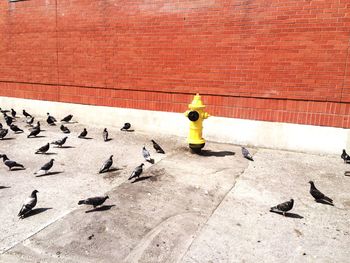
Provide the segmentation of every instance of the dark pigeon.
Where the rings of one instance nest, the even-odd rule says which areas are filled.
[[[24,202],[21,209],[18,214],[18,218],[19,216],[22,220],[24,218],[26,214],[27,214],[36,206],[37,202],[37,195],[35,195],[39,192],[36,190],[34,190],[31,194]]]
[[[11,108],[11,114],[13,118],[16,118],[16,111],[15,110]]]
[[[143,171],[143,167],[144,165],[142,162],[142,164],[136,167],[128,179],[129,180],[130,180],[134,178],[139,178]]]
[[[130,129],[131,125],[130,123],[125,123],[123,127],[120,129],[125,131],[129,129]]]
[[[154,159],[152,159],[149,152],[145,147],[144,145],[142,151],[142,152],[144,159],[148,162],[152,163],[152,164],[154,163]]]
[[[153,146],[157,153],[165,154],[164,150],[161,148],[159,144],[158,144],[153,140],[150,141],[153,143]]]
[[[284,217],[286,213],[286,212],[290,211],[293,207],[294,203],[294,200],[292,199],[289,200],[291,201],[287,201],[283,203],[276,205],[278,206],[271,207],[270,212],[282,212],[283,214]]]
[[[23,115],[27,118],[32,118],[32,115],[28,113],[24,110],[23,111]]]
[[[78,137],[79,138],[85,138],[88,132],[87,131],[85,127],[84,129],[80,134]]]
[[[71,121],[71,120],[73,117],[73,115],[69,115],[65,117],[60,121],[63,122],[67,122]]]
[[[348,163],[349,162],[350,164],[350,157],[347,153],[345,149],[343,149],[343,151],[341,155],[341,157],[344,161],[344,163]]]
[[[54,123],[58,121],[54,118],[54,117],[49,114],[51,113],[47,113],[47,122],[48,124],[54,126],[52,125],[57,125]]]
[[[54,159],[51,159],[50,161],[42,166],[39,171],[38,171],[33,174],[37,174],[41,172],[44,172],[45,174],[53,167]]]
[[[245,147],[241,147],[243,157],[251,161],[254,161],[252,156],[249,152]]]
[[[12,170],[12,168],[19,167],[23,169],[25,169],[23,165],[11,160],[10,161],[6,154],[2,154],[4,155],[0,155],[0,158],[3,158],[3,163],[10,169],[8,170]]]
[[[70,133],[70,131],[66,126],[62,125],[61,124],[60,129],[63,133]]]
[[[0,139],[2,140],[8,133],[8,129],[0,129]]]
[[[24,131],[14,124],[11,124],[10,127],[10,129],[16,133],[23,133]]]
[[[0,129],[4,128],[3,127],[3,124],[1,122],[0,124]]]
[[[325,201],[331,204],[333,204],[333,200],[325,195],[316,188],[313,181],[309,181],[310,185],[310,193],[314,198],[317,201]]]
[[[105,142],[108,141],[108,132],[106,127],[103,132],[103,138]]]
[[[113,155],[111,155],[108,160],[106,160],[102,166],[99,171],[99,173],[103,173],[109,171],[109,170],[113,163]]]
[[[48,142],[47,144],[39,148],[35,153],[36,154],[41,153],[45,153],[49,150],[50,146],[50,145]]]
[[[65,143],[68,137],[67,136],[59,140],[52,142],[51,144],[57,145],[58,147],[62,147]]]
[[[82,200],[81,199],[78,203],[78,205],[86,204],[84,205],[92,205],[95,209],[98,206],[102,205],[109,197],[108,195],[104,196],[93,197]]]
[[[10,126],[14,120],[13,118],[9,116],[5,113],[4,114],[4,118],[7,125]]]
[[[39,128],[32,130],[28,136],[26,137],[29,138],[33,136],[35,137],[41,132],[40,128]]]

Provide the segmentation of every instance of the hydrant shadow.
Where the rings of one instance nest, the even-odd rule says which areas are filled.
[[[206,150],[202,150],[199,154],[199,155],[208,157],[212,156],[219,157],[231,156],[235,155],[235,152],[229,151],[218,151]]]

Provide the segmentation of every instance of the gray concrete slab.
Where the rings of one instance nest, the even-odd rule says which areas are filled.
[[[22,135],[11,135],[15,140],[0,141],[1,150],[27,167],[24,171],[9,172],[0,164],[0,185],[11,186],[0,190],[0,204],[4,209],[0,216],[2,222],[0,234],[1,248],[0,262],[257,262],[316,262],[347,262],[348,258],[350,193],[350,177],[343,176],[346,169],[350,170],[350,165],[343,164],[339,156],[327,155],[316,155],[261,149],[251,150],[256,161],[250,162],[241,157],[240,146],[207,142],[205,153],[201,156],[190,154],[182,138],[155,135],[167,152],[165,156],[152,152],[157,162],[153,165],[147,164],[142,180],[134,183],[127,180],[132,169],[142,161],[141,148],[145,142],[150,150],[150,135],[139,133],[123,133],[117,130],[110,130],[113,140],[107,143],[102,141],[100,128],[87,128],[93,140],[82,140],[75,138],[83,126],[75,123],[67,144],[75,147],[64,149],[52,149],[57,155],[46,156],[33,154],[33,150],[46,142],[64,136],[55,128],[47,126],[42,138],[27,139]],[[16,216],[23,200],[33,188],[39,188],[38,208],[53,208],[19,221]],[[105,193],[110,196],[103,209],[96,211],[76,204],[79,199]],[[334,199],[335,207],[315,203],[308,192],[310,179],[314,180],[319,189]],[[270,207],[291,198],[296,200],[292,218],[268,212]],[[53,170],[64,173],[43,177],[36,177],[32,174],[41,164],[52,156],[57,160]],[[111,154],[115,154],[115,167],[122,168],[101,176],[96,173],[102,163]]]

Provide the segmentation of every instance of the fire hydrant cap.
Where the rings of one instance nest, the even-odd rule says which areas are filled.
[[[200,109],[205,108],[205,106],[202,101],[201,98],[201,96],[197,93],[194,97],[193,101],[192,101],[190,105],[189,103],[189,108],[194,109]]]

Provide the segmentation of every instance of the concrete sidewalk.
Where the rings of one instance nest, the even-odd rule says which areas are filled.
[[[113,131],[115,139],[108,143],[108,154],[106,144],[99,139],[99,130],[92,129],[93,140],[80,141],[72,136],[71,143],[75,148],[65,150],[65,154],[59,153],[61,169],[64,165],[64,173],[51,177],[33,178],[24,171],[10,173],[2,170],[0,176],[2,184],[16,184],[10,188],[0,190],[0,200],[2,207],[6,207],[6,213],[1,213],[1,220],[8,223],[3,224],[1,238],[6,244],[0,257],[0,262],[286,262],[349,262],[349,245],[350,177],[343,176],[346,169],[350,170],[350,165],[344,164],[339,156],[327,155],[323,156],[263,149],[252,149],[255,161],[251,163],[242,157],[240,147],[227,144],[208,143],[202,156],[194,155],[189,152],[182,138],[158,138],[167,151],[166,156],[156,155],[156,164],[147,166],[142,179],[134,183],[127,180],[132,169],[141,162],[141,147],[150,139],[148,135],[139,133],[129,134]],[[20,204],[33,186],[42,188],[37,207],[53,207],[51,209],[22,220],[16,218]],[[105,193],[110,196],[101,210],[93,211],[88,207],[77,206],[78,199]],[[334,199],[334,207],[315,202],[309,193],[309,180],[313,180],[320,190]],[[110,152],[119,157],[115,164],[123,169],[100,176],[95,173]],[[268,212],[270,207],[294,197],[295,206],[290,217]],[[40,162],[36,159],[32,165],[29,150],[21,154],[17,151],[10,154],[20,160],[26,160],[30,166],[37,166]],[[11,144],[29,142],[25,138],[0,142],[7,152],[13,151]],[[51,137],[60,137],[53,128],[48,128],[47,134]],[[22,185],[27,177],[30,187]],[[75,126],[77,132],[83,127]]]

